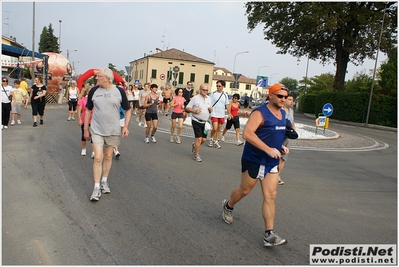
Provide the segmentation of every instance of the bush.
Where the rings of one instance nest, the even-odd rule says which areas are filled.
[[[334,109],[330,118],[344,121],[348,121],[361,123],[365,123],[366,121],[369,99],[369,93],[362,93],[356,92],[352,93],[348,92],[326,92],[315,95],[313,94],[308,94],[301,96],[299,108],[301,112],[317,114],[322,113],[322,108],[327,103],[331,103]],[[374,94],[372,100],[369,119],[368,123],[371,124],[380,125],[397,128],[397,97]]]

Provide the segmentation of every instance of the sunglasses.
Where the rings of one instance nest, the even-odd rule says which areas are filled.
[[[218,87],[216,88],[223,87],[219,85],[215,87]]]
[[[2,80],[2,82],[7,82],[8,84],[8,81],[6,80]]]
[[[288,98],[288,95],[272,94],[274,95],[281,99],[283,98],[286,99]]]

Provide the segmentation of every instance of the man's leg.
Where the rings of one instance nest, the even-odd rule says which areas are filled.
[[[220,135],[222,124],[218,123],[217,122],[217,126],[215,134],[215,140],[219,141],[220,137]]]
[[[105,147],[104,156],[103,168],[103,172],[102,176],[107,178],[110,171],[112,164],[112,159],[113,151],[114,147],[108,146]]]
[[[95,146],[94,144],[94,151],[95,155],[93,163],[93,171],[94,183],[100,183],[102,171],[103,152],[103,146]]]
[[[201,137],[197,137],[199,138],[195,138],[195,141],[194,154],[198,156],[199,155],[200,147],[203,142],[203,138]]]
[[[261,185],[263,197],[262,212],[262,213],[264,220],[265,226],[265,230],[272,230],[274,229],[275,207],[275,199],[277,195],[278,177],[278,173],[267,173],[265,178],[261,181]]]
[[[230,208],[233,208],[235,204],[239,202],[242,198],[249,194],[253,188],[256,184],[258,179],[251,178],[249,174],[247,169],[247,171],[243,172],[242,175],[241,182],[240,186],[233,190],[230,199],[227,203]]]
[[[229,200],[223,200],[222,205],[223,210],[222,213],[222,217],[223,219],[227,224],[231,224],[233,221],[233,209],[234,205],[238,202],[244,197],[249,194],[255,185],[257,181],[257,179],[255,179],[251,178],[248,172],[248,170],[246,170],[246,171],[242,173],[241,183],[239,187],[233,190],[233,191]]]

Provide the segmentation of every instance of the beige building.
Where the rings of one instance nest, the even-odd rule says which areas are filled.
[[[208,85],[210,92],[216,91],[216,82],[219,80],[226,80],[226,85],[225,92],[229,94],[239,93],[242,97],[246,93],[250,96],[256,88],[256,79],[249,78],[243,75],[238,78],[238,88],[234,88],[234,78],[232,73],[226,69],[221,67],[215,67],[213,62],[200,58],[180,50],[174,48],[163,51],[157,48],[155,53],[150,52],[142,58],[130,62],[130,66],[131,70],[130,75],[132,84],[136,82],[143,84],[147,82],[156,84],[159,86],[166,86],[168,83],[177,87],[186,87],[187,81],[193,81],[195,92],[197,92],[200,85],[204,83]]]
[[[242,96],[246,93],[250,96],[253,90],[256,89],[256,79],[249,78],[243,75],[241,75],[237,81],[239,85],[234,88],[234,85],[235,79],[232,73],[226,69],[221,67],[214,67],[212,86],[212,91],[216,91],[216,82],[219,80],[224,80],[226,83],[225,92],[229,94],[232,94],[237,93],[241,95],[239,96]]]
[[[156,84],[159,86],[164,86],[168,83],[177,87],[185,87],[188,81],[192,81],[194,84],[194,88],[197,92],[199,85],[204,83],[211,87],[212,84],[214,63],[210,61],[197,57],[183,51],[173,48],[165,51],[158,50],[157,48],[155,53],[150,52],[148,55],[144,55],[144,57],[130,62],[131,74],[130,72],[131,83],[138,82],[143,84],[147,82]]]

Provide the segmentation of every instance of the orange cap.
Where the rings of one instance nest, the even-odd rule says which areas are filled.
[[[272,85],[269,89],[269,94],[271,94],[275,92],[280,90],[284,90],[288,91],[288,90],[285,85],[281,84],[276,84]]]

